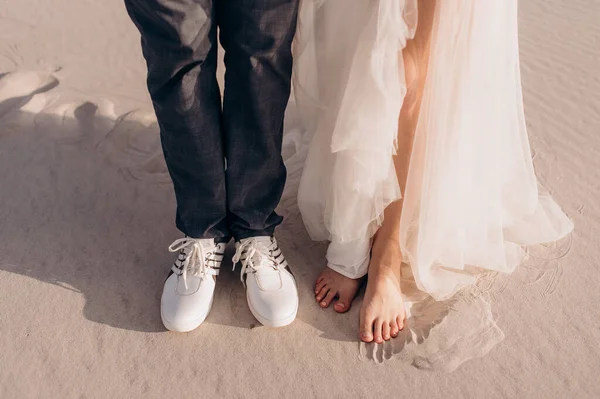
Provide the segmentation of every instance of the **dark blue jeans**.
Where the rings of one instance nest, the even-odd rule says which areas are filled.
[[[125,0],[127,11],[142,35],[142,49],[148,68],[147,84],[159,124],[164,155],[174,186],[177,202],[176,226],[186,235],[196,238],[242,238],[271,234],[282,219],[274,210],[279,203],[286,179],[286,171],[281,154],[284,114],[290,93],[292,66],[291,45],[295,31],[299,0]],[[226,72],[223,103],[216,77],[217,61],[217,27],[225,56]]]

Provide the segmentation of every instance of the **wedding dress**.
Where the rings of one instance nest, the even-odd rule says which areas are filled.
[[[511,272],[524,260],[527,246],[554,241],[566,236],[573,228],[571,221],[548,195],[540,193],[534,171],[524,118],[519,61],[517,18],[518,0],[437,0],[428,72],[405,192],[400,192],[392,158],[396,147],[398,119],[406,91],[401,51],[417,30],[417,0],[302,0],[295,46],[294,93],[306,136],[307,156],[299,189],[298,202],[306,227],[314,240],[331,240],[330,257],[334,259],[345,248],[358,248],[356,259],[329,260],[330,266],[349,277],[359,277],[366,272],[369,240],[383,221],[384,208],[404,196],[400,244],[404,261],[410,265],[417,287],[437,300],[450,298],[461,289],[474,283],[482,271]]]

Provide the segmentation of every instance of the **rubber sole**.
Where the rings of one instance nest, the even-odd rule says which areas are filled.
[[[297,315],[298,305],[292,314],[284,319],[276,320],[272,320],[266,319],[259,315],[253,308],[250,301],[247,295],[247,302],[250,310],[252,314],[262,325],[275,328],[288,326],[294,321]]]
[[[192,331],[199,327],[206,319],[212,308],[213,300],[211,300],[208,310],[204,316],[189,323],[182,326],[177,326],[165,320],[161,306],[161,319],[163,324],[167,330],[175,332],[179,332],[184,333]]]

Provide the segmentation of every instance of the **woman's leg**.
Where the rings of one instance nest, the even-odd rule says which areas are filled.
[[[361,339],[366,342],[382,342],[396,336],[403,327],[405,315],[400,286],[400,269],[402,261],[400,246],[400,221],[402,209],[402,199],[390,205],[385,211],[383,224],[374,238],[371,263],[369,267],[367,288],[360,314],[360,329]],[[433,20],[436,0],[419,0],[418,4],[419,20],[415,38],[409,42],[403,52],[408,90],[399,120],[398,145],[397,154],[394,158],[397,175],[402,192],[405,190],[413,141],[426,79]]]

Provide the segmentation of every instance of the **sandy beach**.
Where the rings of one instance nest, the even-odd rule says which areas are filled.
[[[521,55],[526,113],[538,180],[575,222],[574,234],[549,248],[531,248],[530,259],[511,276],[494,276],[478,285],[479,294],[441,303],[425,300],[410,309],[409,328],[397,339],[381,345],[359,343],[357,333],[360,298],[346,315],[319,308],[313,299],[313,281],[325,263],[326,243],[313,243],[305,232],[295,200],[303,159],[298,153],[298,119],[290,103],[283,149],[290,178],[279,211],[286,219],[277,236],[297,277],[301,302],[297,322],[283,329],[262,328],[248,310],[243,286],[228,259],[218,280],[215,303],[206,323],[190,334],[167,333],[160,320],[159,306],[162,284],[173,259],[166,247],[181,234],[174,227],[175,200],[160,147],[158,129],[145,85],[145,64],[140,52],[139,35],[125,11],[123,1],[8,0],[0,8],[0,398],[259,398],[338,398],[377,397],[436,398],[600,398],[600,292],[598,288],[600,252],[600,23],[600,1],[520,0]],[[555,255],[541,260],[541,253]]]

